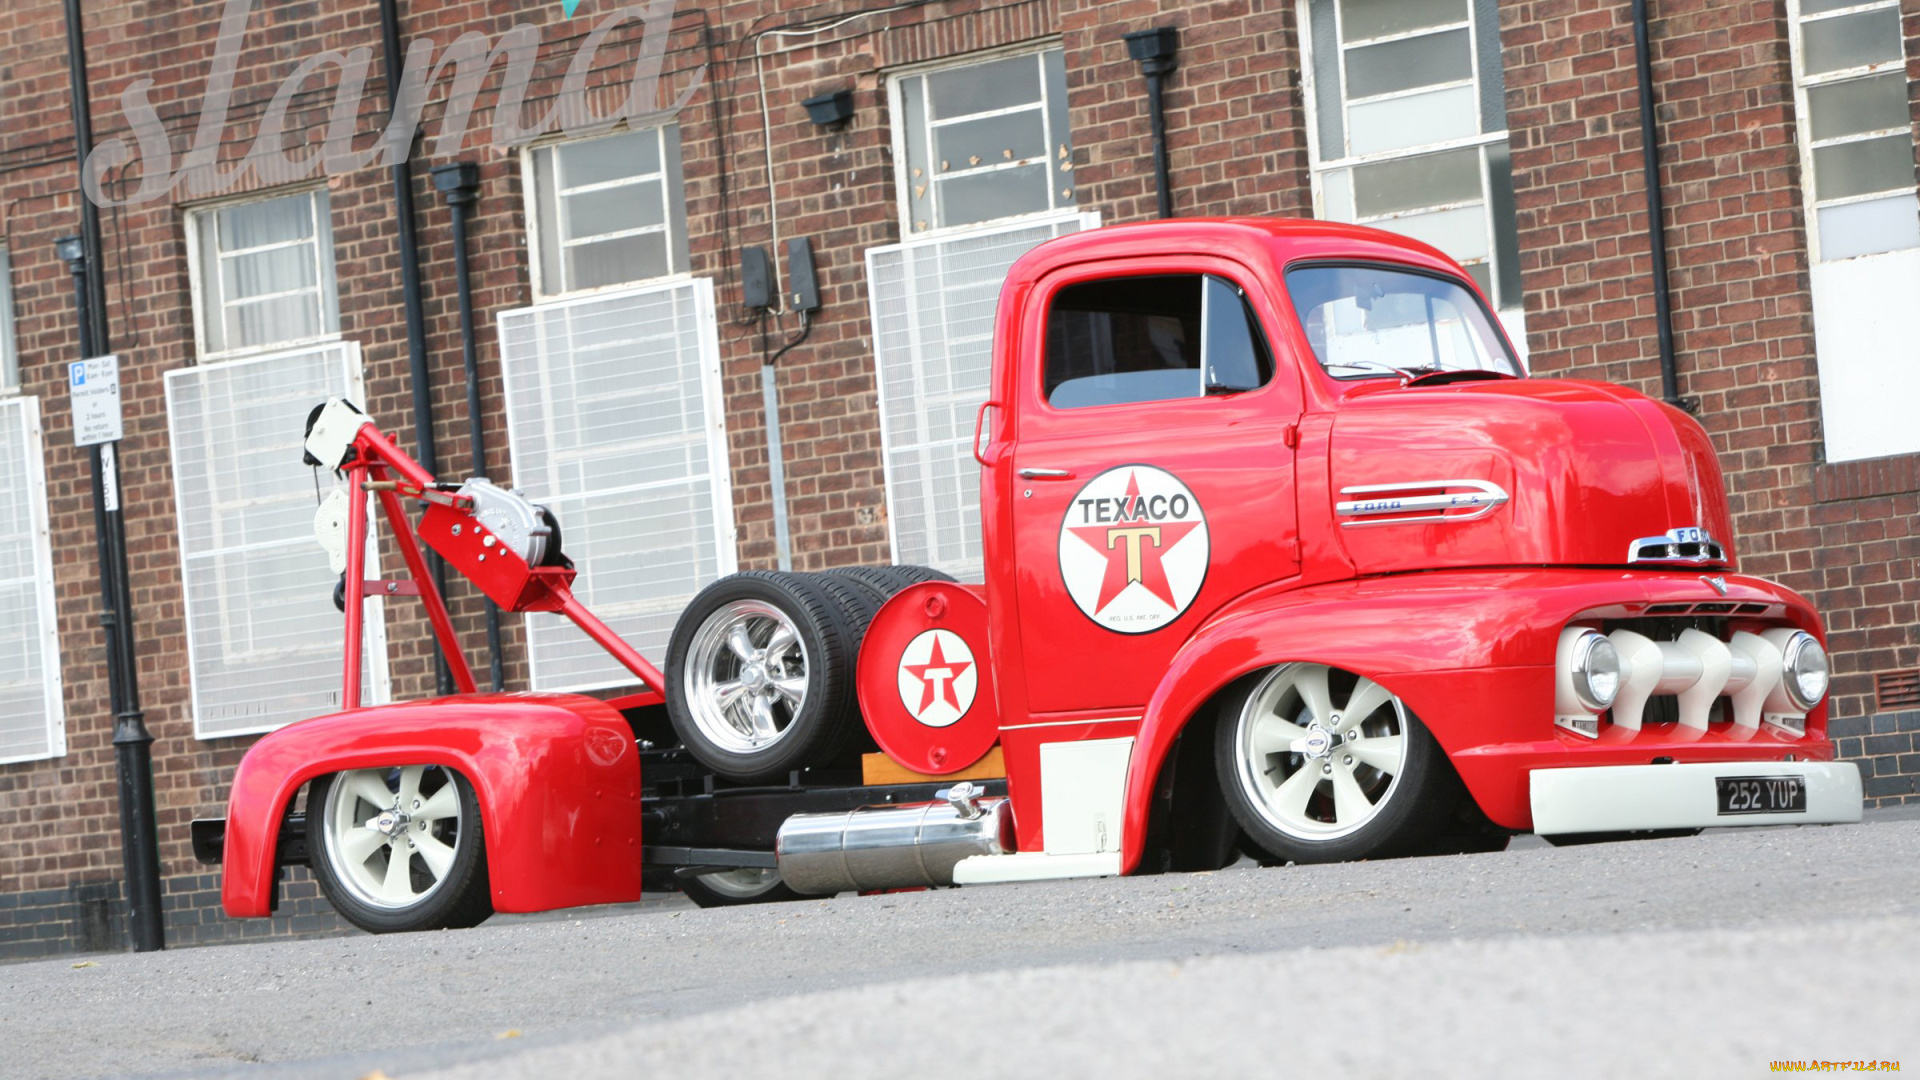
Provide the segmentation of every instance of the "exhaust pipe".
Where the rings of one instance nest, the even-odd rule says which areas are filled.
[[[794,815],[781,824],[776,840],[777,865],[783,882],[799,893],[816,895],[884,889],[954,885],[954,867],[961,859],[978,855],[1001,855],[1013,850],[1013,817],[1007,798],[979,799],[982,789],[965,781],[946,791],[946,801],[904,806],[867,806],[844,812]]]

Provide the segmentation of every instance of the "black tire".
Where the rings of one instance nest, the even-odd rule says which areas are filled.
[[[861,726],[854,694],[854,662],[860,628],[834,595],[809,575],[751,570],[724,578],[699,593],[678,620],[668,647],[666,674],[668,715],[682,744],[704,765],[727,779],[746,782],[783,779],[794,770],[837,763]],[[794,668],[795,647],[783,645],[778,656],[765,655],[758,671],[715,633],[731,621],[739,623],[764,656],[774,637],[784,626],[797,641],[800,668]],[[766,684],[750,693],[765,696],[769,732],[757,727],[736,705],[724,705],[721,686]],[[800,681],[798,702],[777,691]]]
[[[955,582],[955,578],[939,570],[924,566],[908,564],[897,564],[888,568],[896,574],[906,578],[912,583],[921,583],[930,581]]]
[[[1312,669],[1318,665],[1281,665],[1264,678],[1250,680],[1223,703],[1215,739],[1215,764],[1227,806],[1255,848],[1248,853],[1265,862],[1320,863],[1421,855],[1452,821],[1464,790],[1443,752],[1411,710],[1396,706],[1389,713],[1404,740],[1404,755],[1391,777],[1356,825],[1320,840],[1296,825],[1291,832],[1278,824],[1288,818],[1264,799],[1257,803],[1255,777],[1268,777],[1291,766],[1290,777],[1305,772],[1312,795],[1298,818],[1303,821],[1333,803],[1332,792],[1322,792],[1316,770],[1330,767],[1302,753],[1282,752],[1265,754],[1242,770],[1242,725],[1254,722],[1252,702],[1263,700],[1270,683],[1287,676],[1290,669]],[[1345,672],[1329,671],[1333,699],[1356,700],[1362,680]],[[1377,707],[1366,710],[1369,718],[1381,715]],[[1339,828],[1336,814],[1328,831]],[[1339,753],[1338,742],[1327,753]]]
[[[852,639],[849,643],[851,655],[857,659],[860,643],[885,598],[876,599],[877,590],[858,579],[845,576],[821,573],[807,575],[839,605],[842,614],[852,632]]]
[[[1557,847],[1570,847],[1635,840],[1670,839],[1697,836],[1703,830],[1696,828],[1673,829],[1542,835],[1542,839]]]
[[[733,871],[719,871],[712,874],[676,876],[676,882],[683,893],[699,907],[708,908],[789,902],[825,898],[800,894],[788,887],[775,872],[771,880],[754,884],[736,884],[727,878]]]
[[[327,900],[348,922],[372,934],[462,928],[478,925],[493,913],[479,801],[470,783],[456,771],[437,766],[411,766],[328,774],[314,780],[309,792],[306,817],[310,866]],[[416,848],[410,833],[407,873],[410,887],[421,890],[420,898],[406,903],[375,897],[369,884],[375,863],[390,867],[396,845],[385,841],[355,864],[345,847],[365,825],[354,825],[389,809],[418,811],[423,801],[430,805],[442,789],[451,786],[458,817],[412,820],[424,836],[452,849],[451,861],[444,873],[436,873],[425,856],[424,842]],[[382,781],[398,803],[407,783],[407,774],[415,768],[414,792],[423,798],[409,800],[411,806],[375,806],[359,789]],[[409,822],[396,820],[393,824],[404,829]]]

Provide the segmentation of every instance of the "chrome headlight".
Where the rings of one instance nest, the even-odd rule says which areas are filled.
[[[1828,657],[1817,639],[1804,631],[1797,631],[1789,639],[1782,650],[1783,666],[1783,686],[1795,706],[1802,710],[1811,710],[1823,700],[1828,690],[1830,674]]]
[[[1574,645],[1569,665],[1569,673],[1576,696],[1585,707],[1596,713],[1604,711],[1612,705],[1621,685],[1621,667],[1619,655],[1611,640],[1596,631],[1589,630],[1583,634]]]

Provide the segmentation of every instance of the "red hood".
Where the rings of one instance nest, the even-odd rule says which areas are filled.
[[[1390,383],[1341,401],[1331,434],[1330,463],[1334,503],[1366,503],[1342,513],[1328,506],[1346,551],[1360,573],[1502,565],[1626,565],[1634,542],[1681,528],[1703,527],[1726,551],[1716,568],[1733,568],[1732,530],[1718,463],[1704,430],[1681,411],[1615,385],[1587,381],[1531,379],[1399,388]],[[1439,494],[1468,497],[1447,509],[1396,511],[1389,502]],[[1386,485],[1407,485],[1399,491],[1345,491]],[[1489,485],[1424,486],[1463,479]],[[1410,521],[1424,514],[1437,514],[1442,520]]]

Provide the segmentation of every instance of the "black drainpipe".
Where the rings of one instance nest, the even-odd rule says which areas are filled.
[[[433,414],[412,185],[409,146],[398,151],[407,155],[392,165],[396,230],[399,242],[405,317],[408,339],[409,373],[414,419],[416,459],[429,474],[439,475],[433,435]],[[398,111],[403,65],[396,0],[379,0],[390,128]],[[436,648],[434,658],[437,693],[444,696],[453,693],[454,686],[446,658]],[[434,551],[425,552],[436,587],[444,599],[447,593],[447,578],[444,563]]]
[[[1164,79],[1177,68],[1178,29],[1173,25],[1123,34],[1131,58],[1138,62],[1147,81],[1158,210],[1158,216],[1163,219],[1173,217],[1163,102]]]
[[[1663,201],[1658,158],[1659,141],[1655,113],[1648,28],[1647,0],[1632,0],[1632,11],[1641,126],[1643,135],[1643,162],[1648,213],[1648,239],[1652,261],[1663,398],[1667,403],[1691,412],[1698,408],[1698,400],[1682,399],[1679,394],[1672,324]]]
[[[482,412],[467,237],[468,217],[478,198],[479,166],[471,162],[458,162],[432,168],[433,184],[446,198],[451,214],[467,403],[472,476],[484,479],[486,470],[481,420]],[[498,607],[489,599],[486,605],[486,625],[492,690],[503,690],[502,646]]]
[[[145,724],[140,695],[125,529],[117,466],[118,440],[89,446],[102,608],[100,621],[105,632],[110,706],[115,716],[111,741],[115,755],[122,850],[132,945],[137,952],[157,951],[166,947],[151,755],[152,736]],[[84,193],[79,196],[82,235],[56,240],[56,250],[73,275],[81,359],[90,359],[110,352],[98,208]],[[92,148],[90,105],[80,0],[64,0],[77,173],[83,178]]]

